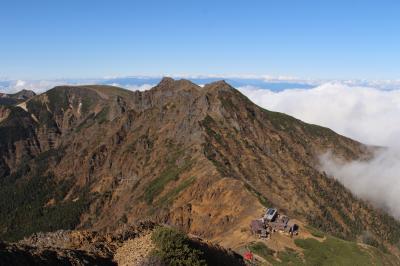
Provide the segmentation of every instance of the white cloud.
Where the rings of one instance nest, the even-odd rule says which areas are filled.
[[[152,84],[148,84],[134,85],[136,84],[128,85],[130,84],[126,85],[123,86],[117,83],[111,83],[113,84],[108,84],[110,85],[119,87],[127,89],[133,91],[144,91],[149,90],[156,85]]]
[[[368,200],[378,207],[386,210],[396,218],[400,220],[400,153],[398,149],[389,148],[389,149],[379,152],[375,156],[370,162],[362,161],[344,162],[339,160],[328,153],[320,157],[321,168],[329,175],[336,179],[349,189],[356,195],[361,198]]]

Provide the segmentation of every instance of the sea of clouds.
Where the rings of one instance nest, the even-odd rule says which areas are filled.
[[[358,197],[368,200],[378,207],[386,210],[400,220],[400,88],[394,88],[386,89],[380,88],[356,86],[335,82],[329,82],[310,89],[293,89],[276,92],[269,90],[265,90],[249,86],[238,88],[241,92],[248,96],[253,102],[264,108],[289,114],[309,123],[322,125],[330,128],[341,134],[370,145],[377,145],[387,147],[376,153],[373,159],[369,161],[359,161],[345,162],[333,157],[331,153],[321,154],[320,159],[321,169],[347,187]]]
[[[240,78],[228,77],[227,80],[258,105],[266,109],[286,113],[307,122],[328,127],[341,134],[367,144],[386,147],[375,154],[374,158],[368,162],[362,161],[344,162],[339,160],[328,153],[320,156],[321,169],[350,189],[356,196],[370,201],[377,206],[385,209],[400,220],[400,81],[379,81],[353,81],[328,82],[320,81],[278,80],[250,78]],[[45,91],[57,85],[68,84],[106,84],[120,86],[132,90],[148,90],[158,82],[160,78],[109,78],[105,79],[30,81],[0,81],[0,91],[10,93],[25,89],[31,89],[38,93]],[[192,81],[202,84],[212,81],[209,77],[195,77]]]

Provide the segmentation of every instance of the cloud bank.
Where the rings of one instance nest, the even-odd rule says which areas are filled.
[[[325,171],[329,176],[337,180],[354,193],[357,197],[367,200],[377,207],[385,210],[400,221],[400,153],[399,142],[393,142],[385,149],[375,152],[374,158],[369,161],[358,161],[344,162],[333,156],[329,152],[320,156],[319,160],[321,166],[321,170]]]
[[[356,196],[369,201],[377,207],[384,209],[400,220],[400,90],[392,88],[389,90],[367,87],[353,86],[341,83],[326,83],[311,89],[295,89],[276,92],[247,86],[238,88],[253,101],[264,108],[290,114],[304,121],[329,127],[339,133],[368,144],[386,146],[387,148],[376,153],[373,159],[367,162],[361,161],[344,162],[334,157],[329,153],[320,156],[321,169],[351,190]]]
[[[394,216],[395,218],[400,219],[400,155],[399,150],[390,148],[390,149],[377,153],[373,159],[368,162],[363,161],[343,162],[334,157],[329,153],[321,156],[320,160],[322,169],[352,191],[358,197],[369,201],[377,207],[385,210]]]

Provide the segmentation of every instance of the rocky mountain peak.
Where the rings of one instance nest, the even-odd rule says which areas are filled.
[[[186,79],[175,80],[175,79],[168,77],[164,77],[155,88],[152,88],[155,90],[175,92],[180,91],[184,91],[199,90],[200,86]]]
[[[224,80],[220,80],[218,81],[214,81],[216,82],[209,83],[204,86],[205,89],[213,90],[214,89],[225,90],[234,89],[233,87]]]
[[[163,77],[159,83],[158,86],[165,86],[173,84],[176,81],[173,78],[169,77]]]

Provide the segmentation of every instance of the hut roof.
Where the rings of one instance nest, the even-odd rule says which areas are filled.
[[[264,222],[263,224],[262,220],[254,220],[251,222],[251,226],[252,230],[260,230],[264,229]]]

